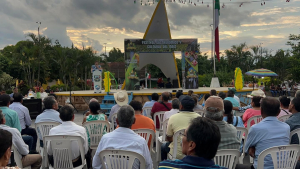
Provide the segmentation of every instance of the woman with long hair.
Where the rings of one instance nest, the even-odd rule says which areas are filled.
[[[223,120],[230,124],[234,125],[236,127],[244,127],[243,121],[242,121],[241,117],[237,116],[233,116],[232,110],[233,108],[233,106],[231,102],[227,100],[224,100],[223,103],[224,103],[224,107]]]
[[[99,103],[94,101],[89,104],[89,112],[86,113],[86,115],[83,120],[83,123],[86,122],[100,120],[107,121],[107,117],[102,111],[100,107],[100,104]]]

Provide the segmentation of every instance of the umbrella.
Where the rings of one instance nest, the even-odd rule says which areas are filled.
[[[261,68],[262,69],[257,69],[249,71],[244,74],[248,75],[253,76],[253,91],[254,89],[254,76],[263,77],[274,76],[278,76],[276,73],[270,70]]]
[[[246,75],[255,76],[263,77],[274,76],[279,76],[274,72],[270,70],[266,69],[261,68],[263,69],[257,69],[249,71],[245,73]]]

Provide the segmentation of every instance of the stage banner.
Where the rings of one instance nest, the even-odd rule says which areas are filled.
[[[139,65],[139,57],[141,53],[172,53],[175,51],[180,51],[186,53],[186,52],[191,53],[183,58],[189,59],[185,63],[187,64],[183,66],[186,68],[183,76],[187,78],[185,82],[185,88],[189,89],[193,89],[198,88],[198,65],[197,58],[193,60],[194,56],[198,52],[197,39],[139,39],[124,39],[125,51],[125,60],[126,64],[125,79],[125,84],[126,82],[125,89],[128,90],[139,90],[140,83],[138,71],[140,70]],[[166,65],[167,67],[167,62]]]
[[[182,63],[184,63],[184,67],[181,69],[184,69],[184,73],[185,72],[182,77],[184,79],[183,82],[184,83],[183,86],[185,86],[185,89],[197,89],[198,87],[198,64],[197,57],[198,59],[198,54],[193,51],[187,51],[183,53],[182,58]]]
[[[93,71],[93,77],[94,89],[94,93],[101,93],[102,85],[102,70],[97,70],[97,69]]]

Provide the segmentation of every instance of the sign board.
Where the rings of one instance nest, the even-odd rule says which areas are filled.
[[[94,93],[101,93],[102,85],[102,70],[97,70],[93,71],[93,77],[94,89]]]

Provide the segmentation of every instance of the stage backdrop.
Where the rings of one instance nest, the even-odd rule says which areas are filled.
[[[183,78],[182,83],[182,87],[188,89],[194,89],[198,88],[198,68],[197,55],[198,51],[197,46],[197,39],[148,39],[150,40],[144,39],[125,39],[125,60],[126,64],[125,79],[126,84],[125,89],[128,90],[139,90],[140,82],[138,72],[141,68],[139,67],[140,59],[141,59],[140,55],[144,53],[149,53],[153,54],[153,57],[157,53],[172,53],[175,51],[182,51],[182,76]],[[154,65],[160,65],[154,63],[163,61],[158,59],[153,61]],[[169,66],[167,62],[163,66],[168,67]],[[151,55],[148,54],[148,57],[151,57]],[[176,72],[176,70],[173,71]]]

